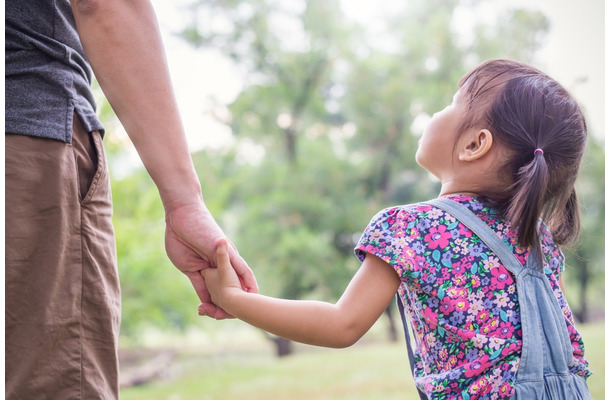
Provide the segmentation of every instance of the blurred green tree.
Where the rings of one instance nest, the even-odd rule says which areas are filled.
[[[576,185],[582,212],[582,229],[578,242],[564,250],[566,257],[566,269],[564,278],[567,290],[566,295],[572,307],[573,314],[577,321],[584,322],[603,317],[603,310],[605,294],[604,276],[605,270],[605,248],[604,244],[605,216],[605,155],[602,143],[594,136],[590,134],[588,141],[579,176]]]

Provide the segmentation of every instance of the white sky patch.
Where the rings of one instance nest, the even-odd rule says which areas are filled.
[[[237,145],[237,149],[236,162],[239,164],[246,164],[254,166],[259,165],[262,161],[266,153],[264,146],[256,143],[250,138],[244,138],[239,141]]]
[[[426,127],[431,119],[430,115],[424,112],[419,112],[415,117],[411,125],[411,132],[413,136],[417,137],[421,137]]]
[[[215,148],[219,146],[230,144],[232,136],[231,129],[217,119],[214,115],[217,110],[233,102],[242,90],[243,82],[242,76],[236,66],[216,51],[200,49],[195,50],[179,38],[170,38],[165,41],[171,43],[171,57],[167,58],[174,87],[176,99],[181,113],[191,152],[201,150],[207,146]]]
[[[424,65],[427,70],[432,72],[437,70],[439,66],[439,64],[438,60],[434,57],[428,57],[425,61]]]
[[[282,1],[282,8],[277,12],[272,12],[269,16],[269,23],[273,30],[279,33],[280,46],[287,51],[300,51],[304,53],[308,52],[311,48],[311,44],[304,30],[302,22],[297,16],[306,8],[305,2],[293,1]]]

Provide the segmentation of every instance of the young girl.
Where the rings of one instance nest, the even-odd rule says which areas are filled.
[[[363,264],[337,303],[277,299],[243,291],[228,259],[226,242],[218,243],[217,269],[205,269],[203,275],[214,302],[226,312],[250,324],[291,340],[319,346],[344,347],[352,345],[370,328],[397,294],[414,332],[414,374],[417,387],[430,399],[500,399],[512,397],[521,363],[530,365],[538,360],[525,360],[520,299],[530,299],[530,294],[518,295],[516,277],[482,239],[448,212],[426,203],[391,207],[381,211],[369,223],[354,251]],[[466,207],[488,226],[523,266],[537,260],[542,265],[552,299],[561,310],[558,318],[565,320],[569,374],[588,392],[583,380],[591,374],[584,358],[584,346],[563,293],[564,257],[558,245],[573,242],[578,235],[580,220],[574,185],[586,140],[585,120],[576,102],[557,82],[530,66],[510,60],[491,60],[475,68],[461,79],[452,103],[433,116],[420,141],[416,157],[419,164],[441,180],[440,197]]]

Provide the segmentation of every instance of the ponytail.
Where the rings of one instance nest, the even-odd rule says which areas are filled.
[[[556,213],[555,216],[549,219],[549,224],[556,243],[561,245],[574,243],[578,237],[580,232],[581,218],[581,214],[576,191],[573,189],[563,207],[563,212]]]
[[[534,152],[533,158],[530,162],[519,169],[517,179],[510,191],[514,193],[507,205],[507,213],[506,218],[513,226],[518,228],[517,236],[520,246],[538,248],[538,221],[543,211],[545,198],[548,191],[549,178],[548,175],[548,167],[543,152],[536,149]]]

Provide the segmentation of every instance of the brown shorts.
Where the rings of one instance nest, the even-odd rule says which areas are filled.
[[[75,115],[72,144],[41,138],[9,134],[5,136],[5,375],[5,394],[7,399],[118,399],[118,367],[117,346],[120,317],[120,295],[113,228],[111,223],[112,205],[106,162],[100,132],[86,133]]]

